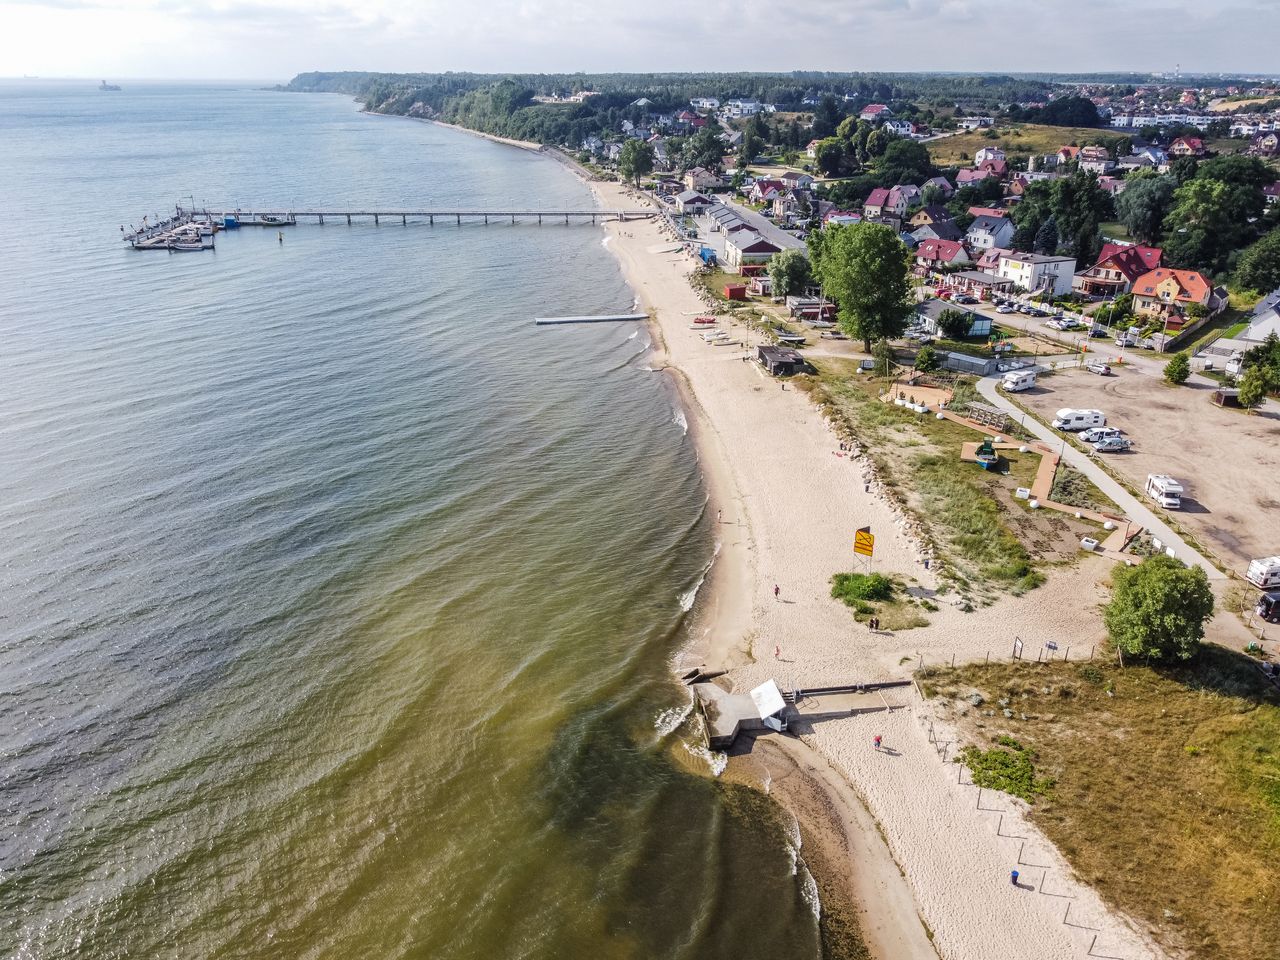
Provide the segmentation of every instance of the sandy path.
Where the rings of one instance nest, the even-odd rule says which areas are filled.
[[[720,550],[709,586],[706,644],[689,655],[712,666],[731,665],[736,686],[743,689],[773,676],[786,688],[907,676],[922,656],[926,662],[1006,657],[1014,636],[1022,636],[1031,652],[1046,639],[1084,651],[1102,635],[1094,608],[1103,596],[1096,584],[1110,569],[1105,561],[1084,559],[1076,568],[1056,571],[1047,586],[969,615],[944,605],[928,627],[900,635],[870,632],[829,596],[829,577],[854,567],[852,540],[855,529],[869,524],[877,536],[875,568],[916,578],[926,591],[936,586],[895,507],[869,482],[867,465],[841,454],[830,427],[804,395],[769,377],[738,348],[708,346],[689,328],[690,318],[706,308],[687,282],[691,259],[647,252],[667,241],[658,222],[609,223],[610,247],[643,304],[655,312],[657,330],[688,406],[712,498],[710,509],[721,511]],[[815,724],[808,740],[845,778],[881,827],[940,956],[947,958],[1053,958],[1083,956],[1093,935],[1062,924],[1066,901],[1039,893],[1038,870],[1031,890],[1012,887],[1008,872],[1016,863],[1017,844],[996,834],[994,815],[976,808],[974,788],[954,784],[957,767],[939,758],[917,716],[924,706],[913,701],[907,710],[858,714]],[[1119,916],[1105,910],[1088,890],[1076,890],[1073,911],[1082,910],[1112,954],[1131,960],[1155,955]],[[864,904],[864,916],[876,915],[899,931],[877,933],[880,957],[907,956],[888,944],[912,942],[914,917]],[[606,207],[634,206],[635,197],[618,185],[594,184]],[[883,733],[897,754],[876,754],[868,745],[873,734]],[[1048,879],[1066,889],[1068,872],[1058,859]],[[846,817],[847,827],[866,836],[865,825]],[[1034,828],[1020,824],[1018,834],[1039,838]],[[1036,839],[1036,849],[1055,857],[1048,844]],[[784,748],[796,742],[777,737],[770,742]],[[740,326],[733,333],[752,340]],[[811,762],[796,751],[796,763]]]

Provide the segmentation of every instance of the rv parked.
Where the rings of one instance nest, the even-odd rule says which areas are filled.
[[[1172,476],[1152,474],[1147,477],[1145,489],[1146,494],[1166,509],[1180,509],[1183,490],[1182,486]]]
[[[1245,575],[1247,581],[1260,589],[1269,590],[1280,588],[1280,556],[1271,557],[1252,560]]]
[[[1058,411],[1052,423],[1053,428],[1065,431],[1077,431],[1105,425],[1106,417],[1101,411],[1092,409],[1081,409],[1063,408]]]
[[[1006,392],[1018,392],[1033,388],[1036,383],[1036,372],[1033,370],[1007,371],[1002,378],[1002,386]]]

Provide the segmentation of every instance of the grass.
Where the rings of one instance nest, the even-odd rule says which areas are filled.
[[[1076,873],[1111,903],[1142,920],[1166,947],[1217,960],[1246,960],[1273,955],[1280,938],[1280,872],[1274,868],[1280,853],[1280,697],[1245,656],[1216,647],[1205,647],[1193,662],[1172,669],[1120,668],[1109,663],[1006,664],[930,670],[922,685],[927,695],[953,698],[967,732],[982,741],[1008,736],[1034,758],[1033,776],[1053,780],[1052,790],[1038,796],[1029,816],[1067,857]],[[961,699],[976,689],[989,701],[977,709]],[[1007,702],[1014,716],[1005,718],[998,702]]]
[[[1109,222],[1101,224],[1100,229],[1103,236],[1115,240],[1119,240],[1128,241],[1133,239],[1125,225],[1119,222]]]
[[[972,131],[926,144],[935,163],[942,166],[959,166],[970,165],[976,152],[983,147],[1000,147],[1011,159],[1015,156],[1044,155],[1054,153],[1064,145],[1093,141],[1114,142],[1122,137],[1102,128],[1075,128],[1033,124],[1014,124],[994,129],[995,136],[991,137],[988,130]]]
[[[996,746],[985,751],[975,746],[966,746],[960,753],[958,759],[971,769],[973,783],[980,787],[999,790],[1033,803],[1037,797],[1048,796],[1053,785],[1052,779],[1037,776],[1034,764],[1036,754],[1011,737],[1003,735],[996,737]]]
[[[1050,492],[1050,499],[1062,504],[1100,512],[1123,515],[1124,511],[1100,490],[1082,473],[1061,462],[1055,474],[1054,482]]]
[[[882,630],[900,631],[928,625],[928,620],[921,611],[923,603],[906,594],[903,582],[898,578],[877,574],[841,573],[833,576],[831,594],[853,608],[855,620],[864,622],[873,617],[879,618]]]

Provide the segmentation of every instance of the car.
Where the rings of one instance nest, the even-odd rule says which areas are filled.
[[[1085,365],[1086,371],[1092,373],[1102,376],[1108,376],[1112,374],[1111,366],[1105,362],[1097,361],[1092,361]]]
[[[1102,426],[1087,429],[1080,434],[1081,440],[1087,443],[1095,443],[1111,437],[1118,437],[1122,436],[1122,432],[1118,428]]]
[[[952,292],[948,290],[940,290],[936,295],[938,299],[945,300],[950,300],[952,297]]]
[[[1016,307],[1018,312],[1026,315],[1030,315],[1034,313],[1034,308],[1026,304],[1020,304]]]
[[[1029,308],[1026,315],[1036,318],[1043,318],[1049,316],[1048,312],[1034,308]]]
[[[1048,328],[1058,330],[1065,330],[1062,321],[1058,320],[1048,320],[1044,325]]]
[[[1061,322],[1063,330],[1075,330],[1080,328],[1084,325],[1079,321],[1072,318],[1063,318]]]
[[[1006,303],[1002,303],[996,307],[996,312],[1002,314],[1011,314],[1016,312],[1016,309],[1012,306]]]
[[[967,305],[971,305],[979,303],[978,299],[969,295],[961,295],[954,298],[955,302]]]
[[[1100,453],[1105,452],[1120,452],[1129,450],[1132,446],[1132,442],[1126,438],[1113,436],[1114,437],[1108,437],[1093,444],[1095,450]]]

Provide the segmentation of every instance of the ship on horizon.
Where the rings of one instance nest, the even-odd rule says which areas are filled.
[[[120,91],[123,89],[118,85],[110,84],[103,80],[98,89],[101,91]]]

